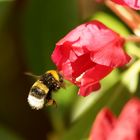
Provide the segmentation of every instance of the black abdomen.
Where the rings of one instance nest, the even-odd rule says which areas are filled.
[[[36,86],[35,86],[31,88],[30,93],[30,94],[39,99],[44,98],[46,95],[45,91],[44,91],[38,87]]]

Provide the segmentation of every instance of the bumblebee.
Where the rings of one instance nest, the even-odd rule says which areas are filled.
[[[32,109],[34,109],[38,110],[44,107],[45,103],[47,105],[51,105],[56,104],[55,100],[52,99],[52,92],[55,91],[59,90],[63,85],[63,78],[58,72],[54,70],[50,70],[50,71],[45,72],[43,75],[39,76],[38,80],[33,84],[30,90],[28,97],[28,102]]]

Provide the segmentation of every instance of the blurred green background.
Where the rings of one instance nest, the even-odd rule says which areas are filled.
[[[27,102],[27,98],[29,90],[34,81],[31,77],[26,76],[24,72],[30,72],[37,75],[43,74],[46,70],[55,69],[55,66],[52,62],[50,57],[56,42],[73,28],[88,19],[97,19],[101,21],[124,36],[130,34],[130,30],[108,9],[103,5],[99,5],[93,0],[58,0],[60,1],[52,0],[0,0],[0,140],[76,140],[87,140],[92,123],[99,110],[106,105],[111,108],[116,115],[120,112],[121,108],[128,99],[135,95],[139,95],[139,72],[140,68],[139,55],[139,49],[138,44],[130,43],[126,44],[126,50],[134,57],[133,64],[127,71],[127,67],[122,69],[116,70],[102,81],[102,89],[87,97],[80,97],[76,95],[77,89],[74,85],[70,85],[66,89],[62,89],[57,93],[53,95],[59,107],[50,107],[37,111],[30,108]]]

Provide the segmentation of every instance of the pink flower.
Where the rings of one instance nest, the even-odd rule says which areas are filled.
[[[116,3],[124,6],[128,6],[135,9],[139,10],[140,8],[140,0],[111,0]]]
[[[136,98],[133,98],[125,105],[119,117],[116,120],[116,117],[107,109],[106,108],[101,110],[101,111],[97,116],[95,121],[92,127],[89,140],[140,140],[140,100]]]
[[[98,21],[91,21],[77,27],[70,32],[56,44],[56,47],[52,55],[52,59],[55,64],[64,77],[66,79],[70,81],[80,87],[78,94],[85,96],[89,95],[92,91],[98,90],[100,87],[100,80],[102,79],[112,71],[115,67],[122,66],[127,63],[130,59],[130,57],[124,52],[122,48],[124,44],[124,39],[122,38],[116,33]]]

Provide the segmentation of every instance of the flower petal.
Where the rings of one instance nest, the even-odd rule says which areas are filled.
[[[51,57],[54,63],[58,66],[59,65],[62,58],[61,46],[56,46],[54,51],[53,52]]]
[[[88,96],[90,93],[99,89],[100,89],[100,83],[91,83],[89,84],[85,84],[87,85],[80,86],[80,88],[78,92],[78,95],[84,96]]]
[[[131,58],[123,51],[121,42],[120,41],[118,42],[114,42],[106,44],[107,46],[101,48],[91,53],[91,57],[92,61],[98,64],[99,64],[112,67],[117,67],[122,66],[130,61]]]
[[[140,140],[140,100],[136,98],[131,99],[128,103],[127,103],[122,111],[120,117],[119,115],[118,121],[116,125],[116,127],[112,132],[108,139],[109,140]]]
[[[100,112],[97,116],[93,125],[90,133],[90,137],[89,140],[107,140],[107,136],[108,137],[115,126],[116,122],[116,119],[112,113],[107,109],[105,108],[100,111]],[[113,138],[112,140],[114,140]],[[118,140],[120,140],[119,138]]]
[[[66,78],[65,79],[69,80],[69,81],[73,82],[72,77],[73,69],[72,69],[70,61],[69,60],[67,61],[64,63],[63,62],[62,69],[63,70],[60,70],[62,75]]]
[[[80,87],[79,94],[83,96],[89,95],[91,92],[96,90],[100,88],[100,83],[99,85],[100,80],[110,73],[113,69],[115,67],[121,66],[127,63],[130,59],[130,57],[124,52],[122,48],[124,44],[124,39],[120,37],[117,33],[113,31],[100,22],[95,20],[84,23],[84,24],[81,25],[74,29],[70,32],[56,44],[56,47],[52,55],[52,59],[53,61],[56,65],[58,69],[66,79],[79,86]]]
[[[111,0],[114,2],[121,5],[128,6],[137,10],[139,10],[140,8],[140,0]]]
[[[76,60],[77,58],[76,54],[75,54],[71,48],[70,44],[71,46],[70,42],[66,42],[65,41],[64,46],[58,45],[56,47],[51,56],[51,57],[53,61],[58,67],[59,70],[63,68],[62,67],[63,63],[64,63],[69,60],[72,61]]]
[[[93,68],[96,64],[92,61],[91,62],[90,55],[88,52],[87,54],[86,54],[79,56],[77,60],[71,63],[73,71],[73,77],[76,78],[80,76],[82,74],[89,69]]]
[[[79,95],[86,96],[90,94],[91,92],[96,90],[100,88],[99,81],[105,77],[107,75],[113,70],[112,68],[101,65],[95,65],[94,67],[89,70],[86,71],[81,78],[79,86],[80,86],[80,89],[78,93]]]
[[[84,24],[83,24],[79,26],[73,30],[61,40],[56,44],[59,45],[63,45],[63,47],[65,47],[67,42],[67,44],[69,44],[67,49],[70,49],[74,51],[75,55],[80,56],[90,52],[92,61],[99,64],[114,67],[121,66],[127,63],[130,59],[130,57],[123,51],[122,47],[124,44],[124,39],[119,36],[118,34],[111,30],[101,23],[97,21],[91,21]],[[68,53],[66,51],[64,55]],[[64,49],[63,48],[63,53],[64,51]]]

